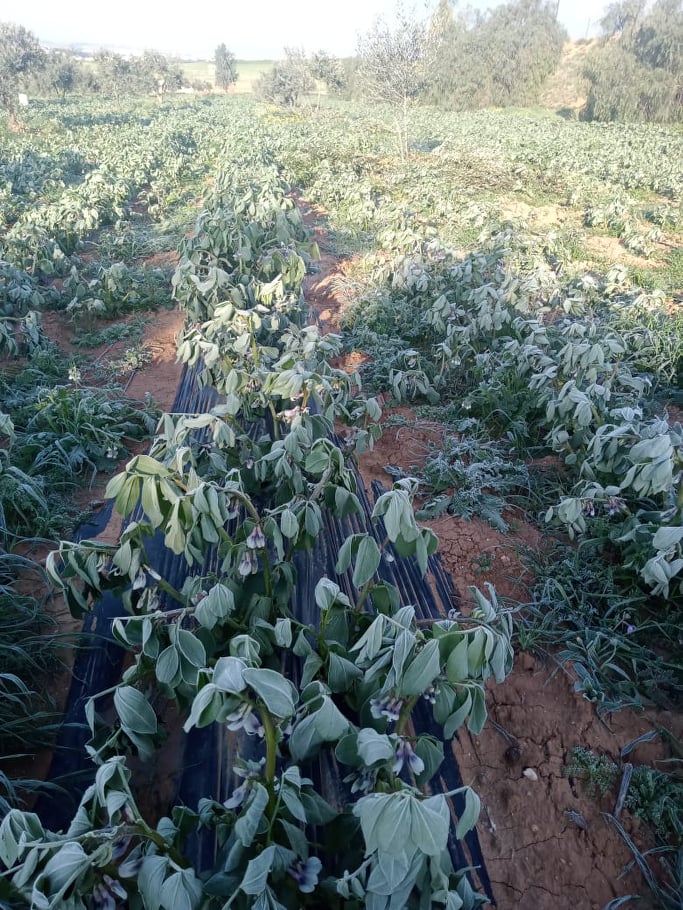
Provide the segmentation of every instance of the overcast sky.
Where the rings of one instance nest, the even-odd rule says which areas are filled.
[[[163,4],[150,0],[115,0],[111,2],[92,0],[1,0],[0,20],[24,25],[42,40],[66,45],[84,43],[141,49],[152,48],[184,56],[211,58],[217,43],[224,42],[239,58],[268,59],[281,56],[283,46],[302,46],[307,50],[324,49],[341,57],[354,53],[358,33],[367,30],[378,15],[390,15],[396,0],[344,0],[332,3],[328,0],[205,0],[201,4],[184,0]],[[560,18],[574,38],[585,37],[588,30],[599,18],[607,0],[560,0]],[[475,0],[469,4],[482,10],[497,5],[495,0]],[[419,4],[430,5],[430,0],[418,0]]]

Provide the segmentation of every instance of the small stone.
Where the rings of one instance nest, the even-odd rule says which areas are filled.
[[[523,772],[523,776],[532,781],[538,781],[538,776],[535,770],[531,768],[526,768]]]
[[[538,825],[534,824],[531,827],[531,832],[535,834],[538,833],[539,829]]]

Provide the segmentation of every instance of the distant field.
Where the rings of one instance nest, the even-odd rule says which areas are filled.
[[[251,93],[253,89],[253,84],[263,72],[272,67],[274,61],[266,61],[249,60],[245,61],[237,61],[238,79],[233,91],[240,94]],[[183,64],[183,70],[185,75],[190,81],[197,80],[209,81],[214,86],[215,68],[213,61],[198,61]]]

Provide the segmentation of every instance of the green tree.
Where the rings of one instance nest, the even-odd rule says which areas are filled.
[[[93,58],[96,66],[96,81],[99,91],[114,98],[115,102],[119,107],[123,95],[134,90],[137,79],[135,68],[129,60],[117,53],[103,49],[95,53]]]
[[[309,69],[312,76],[319,83],[323,83],[329,92],[337,92],[342,90],[346,85],[346,74],[342,63],[338,58],[330,56],[327,52],[321,50],[312,54],[309,63]],[[320,101],[321,93],[319,89],[318,94],[318,108],[320,105]]]
[[[285,60],[279,61],[268,71],[262,73],[255,86],[256,95],[264,100],[269,102],[293,107],[297,105],[303,95],[313,90],[314,83],[305,54],[301,49],[285,48]]]
[[[408,156],[408,114],[410,107],[422,94],[428,85],[437,47],[439,43],[438,36],[422,21],[410,15],[403,7],[398,6],[395,21],[390,24],[380,17],[366,34],[360,37],[358,42],[359,74],[364,86],[365,94],[373,101],[387,104],[393,109],[398,146],[402,159]]]
[[[644,13],[646,4],[644,0],[622,0],[610,4],[606,9],[600,23],[603,34],[609,37],[621,35],[627,42],[636,29]]]
[[[556,17],[557,4],[538,0],[519,0],[498,6],[487,14],[466,12],[453,15],[449,4],[444,0],[437,9],[441,42],[432,80],[427,93],[428,100],[450,109],[471,109],[490,106],[525,105],[536,101],[547,78],[557,68],[566,34]]]
[[[18,92],[22,86],[22,78],[32,71],[39,69],[44,63],[45,55],[35,36],[23,27],[8,23],[0,23],[0,107],[6,112],[11,130],[16,128],[16,101]]]
[[[183,85],[183,76],[181,68],[177,63],[158,51],[152,50],[145,50],[143,55],[137,62],[137,67],[139,74],[139,86],[144,92],[155,92],[161,104],[167,93],[174,92]]]
[[[683,3],[679,0],[658,0],[648,11],[641,0],[626,0],[609,6],[601,23],[605,37],[603,44],[591,57],[585,69],[585,75],[591,85],[582,117],[588,120],[602,120],[676,122],[683,120]]]
[[[238,76],[235,56],[226,46],[224,42],[216,47],[214,58],[215,64],[215,84],[224,91],[228,91],[230,87],[236,83]]]
[[[57,50],[53,50],[47,53],[44,66],[36,75],[35,81],[38,91],[48,95],[56,94],[65,99],[67,92],[73,92],[79,82],[80,69],[77,63],[65,52]]]

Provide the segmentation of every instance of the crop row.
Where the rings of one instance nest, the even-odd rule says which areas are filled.
[[[63,543],[47,567],[74,614],[93,608],[104,589],[119,593],[131,615],[115,621],[115,635],[134,658],[115,690],[93,696],[86,712],[93,735],[88,750],[98,769],[66,834],[46,833],[36,815],[13,810],[0,827],[0,858],[11,869],[11,897],[33,906],[113,906],[117,900],[148,909],[179,907],[299,907],[302,900],[349,908],[440,904],[453,910],[478,904],[464,870],[454,870],[448,848],[452,816],[448,797],[460,797],[456,837],[462,837],[476,822],[479,801],[469,788],[426,796],[424,788],[445,760],[442,740],[416,729],[411,718],[425,704],[446,742],[465,721],[475,733],[485,723],[484,683],[491,675],[501,681],[511,666],[510,619],[479,592],[468,620],[440,619],[418,623],[414,605],[403,604],[395,584],[383,580],[382,562],[414,556],[423,574],[438,543],[434,534],[414,521],[414,483],[402,480],[376,501],[371,520],[384,528],[379,537],[364,530],[347,536],[335,559],[339,582],[321,576],[315,588],[316,620],[308,623],[292,609],[297,585],[297,553],[311,552],[329,520],[363,515],[355,472],[333,436],[336,420],[355,426],[355,447],[371,446],[380,414],[376,400],[361,396],[353,378],[329,365],[341,342],[308,324],[300,288],[308,255],[316,255],[271,154],[273,135],[249,121],[234,123],[210,200],[183,246],[173,286],[190,320],[179,354],[218,395],[207,413],[165,415],[150,455],[136,457],[109,484],[108,493],[126,518],[141,504],[117,545]],[[158,710],[166,699],[178,705],[187,729],[216,725],[254,735],[261,745],[233,768],[237,781],[227,802],[204,798],[195,809],[178,805],[153,828],[138,811],[127,755],[152,759],[164,738]],[[156,570],[147,544],[155,532],[189,568],[180,591]],[[185,851],[188,836],[201,828],[214,832],[218,851],[213,869],[194,869]],[[346,783],[335,800],[323,797],[315,768],[337,762]],[[215,550],[218,569],[206,575],[204,567],[208,548]],[[113,700],[117,721],[111,726],[99,710]]]

